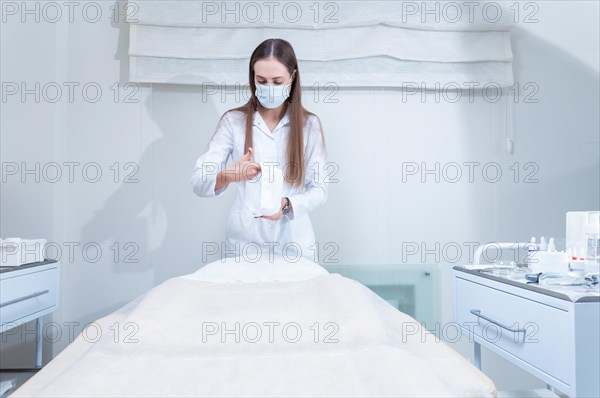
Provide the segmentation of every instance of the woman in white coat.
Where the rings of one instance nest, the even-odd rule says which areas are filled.
[[[274,254],[278,254],[291,261],[297,261],[301,256],[316,262],[322,245],[316,242],[313,227],[308,213],[326,201],[328,190],[325,141],[319,117],[302,107],[300,77],[297,60],[291,44],[281,39],[268,39],[259,45],[251,55],[249,66],[250,99],[244,106],[227,111],[221,118],[206,151],[197,161],[191,180],[193,191],[200,197],[214,197],[222,195],[230,184],[235,184],[238,193],[227,220],[225,243],[222,247],[222,257],[240,256],[252,261],[262,258],[272,260]],[[284,178],[281,205],[278,212],[255,217],[246,202],[248,180],[254,180],[262,172],[260,163],[266,163],[282,169]],[[226,165],[230,156],[234,162]]]

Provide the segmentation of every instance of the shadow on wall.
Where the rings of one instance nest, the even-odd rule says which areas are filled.
[[[200,87],[190,86],[160,85],[152,88],[145,106],[161,137],[152,141],[144,151],[138,161],[139,171],[136,176],[140,183],[123,183],[108,199],[103,206],[82,230],[82,241],[93,238],[97,241],[133,242],[140,251],[133,257],[139,259],[139,263],[113,263],[113,272],[142,272],[153,269],[155,286],[169,278],[196,271],[202,264],[202,242],[223,242],[225,230],[226,209],[223,205],[229,201],[209,200],[195,196],[190,185],[190,180],[197,158],[206,151],[209,140],[221,115],[211,102],[202,102],[202,91]],[[139,131],[142,136],[148,135],[148,131]]]
[[[149,143],[137,161],[138,171],[135,175],[138,183],[122,183],[81,230],[81,241],[119,242],[119,261],[109,265],[114,273],[146,272],[152,270],[154,274],[154,286],[169,278],[193,272],[202,265],[202,242],[213,241],[219,244],[224,240],[227,205],[232,200],[211,201],[195,196],[189,184],[196,160],[205,151],[221,115],[213,103],[214,97],[205,97],[202,87],[166,84],[154,85],[140,84],[140,90],[151,90],[145,102],[140,105],[140,116],[149,115],[151,121],[141,120],[139,134],[141,142],[148,142],[151,136],[158,137]],[[122,85],[129,81],[129,24],[121,22],[113,23],[113,27],[119,29],[119,36],[115,59],[120,60],[120,81]],[[225,193],[230,200],[231,194]]]

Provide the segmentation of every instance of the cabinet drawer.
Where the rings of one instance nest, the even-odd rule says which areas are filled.
[[[0,325],[2,330],[7,330],[22,323],[49,312],[57,306],[58,296],[58,267],[18,275],[0,280]]]
[[[456,319],[461,327],[484,339],[483,345],[492,344],[524,361],[566,384],[570,384],[569,344],[571,331],[569,312],[516,295],[460,278],[456,278]]]

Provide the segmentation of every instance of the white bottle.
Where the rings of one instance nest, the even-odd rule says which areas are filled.
[[[529,268],[531,268],[532,267],[528,264],[536,263],[538,261],[536,257],[535,259],[538,249],[538,247],[536,243],[536,238],[532,237],[529,244],[527,246],[528,254],[526,258],[526,262],[527,262]]]
[[[547,251],[548,247],[547,246],[546,241],[544,236],[543,235],[540,239],[539,251]]]
[[[549,240],[548,247],[548,251],[550,252],[554,252],[556,251],[555,242],[553,237],[550,237]]]
[[[530,253],[534,251],[537,251],[538,249],[536,242],[536,238],[535,237],[531,237],[530,243],[528,246],[528,253]]]

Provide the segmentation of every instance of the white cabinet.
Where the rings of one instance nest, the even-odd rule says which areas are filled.
[[[41,357],[42,341],[41,337],[42,327],[41,321],[43,316],[57,310],[59,301],[59,264],[52,260],[15,267],[0,267],[0,334],[6,331],[37,318],[37,339],[36,366],[41,368]]]
[[[573,300],[570,296],[535,285],[531,285],[455,266],[455,319],[464,335],[469,336],[475,347],[475,365],[480,367],[480,345],[484,346],[556,388],[572,397],[581,396],[599,397],[600,393],[598,374],[600,374],[600,335],[600,304],[598,295],[583,296]]]

